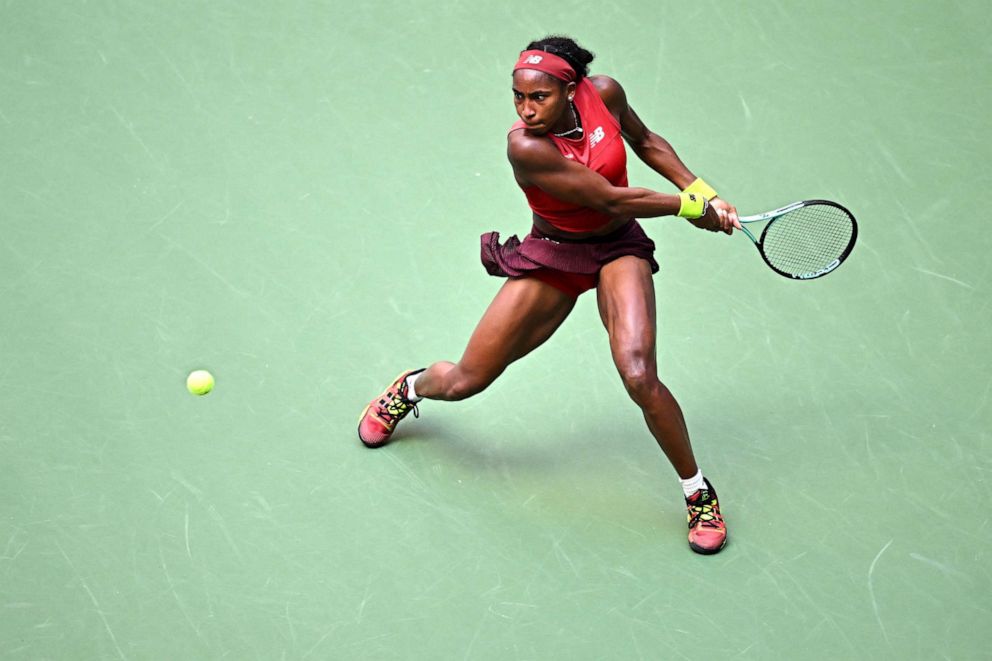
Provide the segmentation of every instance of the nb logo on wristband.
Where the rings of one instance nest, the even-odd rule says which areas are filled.
[[[538,64],[543,60],[543,56],[537,55],[530,55],[525,61],[526,64]]]

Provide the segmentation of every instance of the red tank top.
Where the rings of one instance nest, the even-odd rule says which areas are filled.
[[[584,131],[582,139],[574,140],[559,138],[549,133],[545,136],[552,141],[565,158],[571,159],[599,173],[617,187],[628,187],[625,149],[618,121],[611,113],[588,78],[584,78],[579,82],[573,102],[580,116]],[[545,219],[553,226],[563,231],[582,232],[593,231],[603,226],[611,220],[611,216],[592,209],[561,201],[536,186],[521,186],[534,213]],[[518,121],[511,127],[510,132],[526,127],[523,121]]]

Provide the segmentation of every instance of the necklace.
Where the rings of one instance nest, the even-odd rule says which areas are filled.
[[[569,104],[575,127],[569,130],[561,133],[551,133],[556,137],[565,137],[575,133],[583,134],[583,128],[579,124],[574,104],[570,101]]]

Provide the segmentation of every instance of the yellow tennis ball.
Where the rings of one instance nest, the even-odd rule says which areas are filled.
[[[187,388],[191,394],[198,395],[205,395],[211,391],[215,383],[214,378],[207,370],[197,370],[190,373],[186,382]]]

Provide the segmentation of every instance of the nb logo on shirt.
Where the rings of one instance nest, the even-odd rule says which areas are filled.
[[[525,61],[526,64],[539,64],[543,60],[543,56],[537,55],[530,55]]]
[[[594,129],[590,136],[589,140],[590,148],[595,147],[599,142],[605,138],[605,132],[601,126]]]

